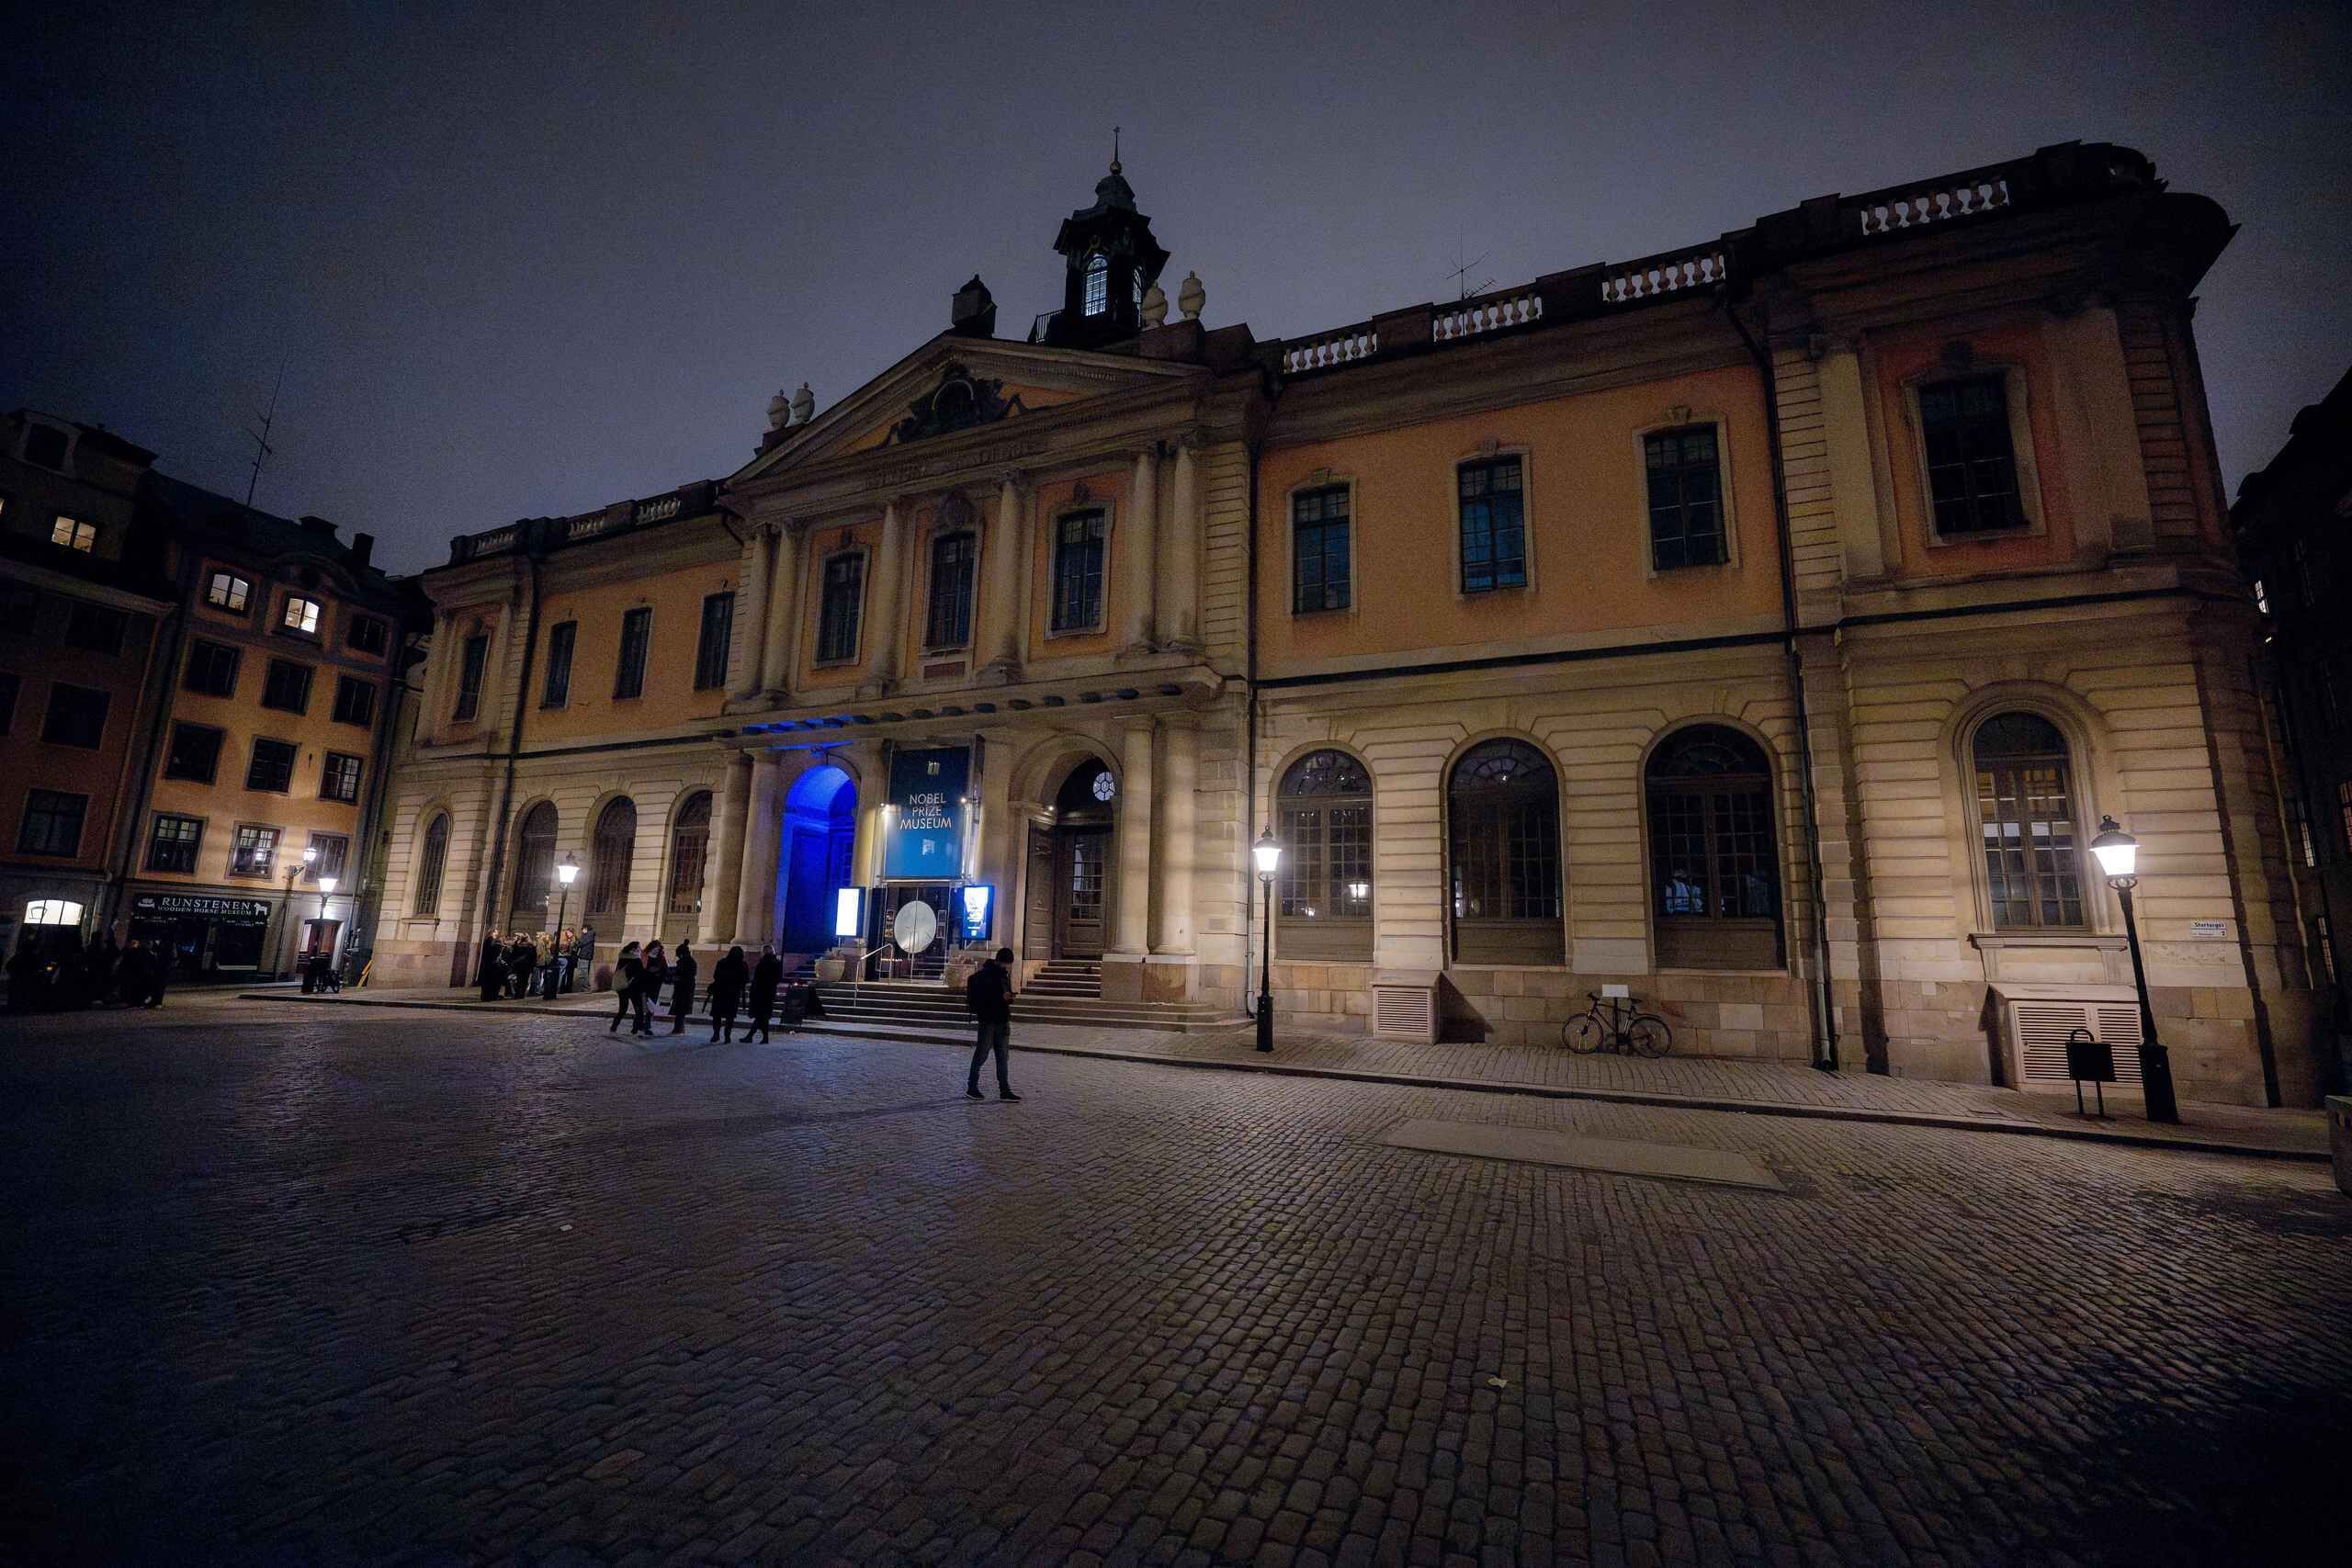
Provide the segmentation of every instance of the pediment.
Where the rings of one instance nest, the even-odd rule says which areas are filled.
[[[734,486],[790,468],[856,454],[945,439],[985,425],[1001,429],[1042,412],[1087,400],[1181,383],[1198,376],[1196,367],[1125,355],[942,334],[804,425],[793,427],[728,481]]]

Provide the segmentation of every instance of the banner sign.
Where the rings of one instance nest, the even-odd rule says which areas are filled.
[[[164,894],[138,894],[133,900],[134,916],[205,918],[238,922],[265,923],[271,918],[271,906],[263,900],[204,895]]]
[[[953,882],[960,874],[970,765],[967,749],[902,750],[892,756],[888,797],[890,812],[884,868],[885,877]]]

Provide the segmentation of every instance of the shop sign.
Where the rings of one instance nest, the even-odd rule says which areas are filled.
[[[900,750],[892,755],[888,796],[890,812],[885,860],[885,877],[953,882],[960,873],[965,826],[968,817],[969,750],[957,748]]]
[[[139,917],[209,919],[237,923],[266,923],[271,916],[271,906],[264,900],[207,895],[165,893],[135,895],[131,910]]]

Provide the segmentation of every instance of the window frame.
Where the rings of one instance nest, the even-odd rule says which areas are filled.
[[[542,710],[568,708],[579,622],[573,617],[556,623],[549,627],[540,706]]]
[[[820,670],[855,668],[862,664],[866,629],[865,604],[871,581],[871,547],[860,542],[825,554],[820,558],[813,619],[810,668]],[[850,610],[854,618],[847,652],[828,654],[828,616],[831,609],[833,570],[837,563],[854,561],[857,567],[856,589]]]
[[[157,810],[153,816],[147,848],[142,859],[142,870],[149,874],[194,875],[198,874],[207,818],[178,812]],[[159,852],[167,843],[175,847],[185,845],[187,864],[183,865],[159,864]],[[192,826],[194,832],[166,839],[162,830],[167,823]]]
[[[285,846],[285,830],[276,824],[240,821],[233,825],[231,847],[224,876],[245,880],[266,881],[274,877],[278,869],[278,855]],[[248,833],[267,836],[266,840],[254,840],[267,850],[267,863],[256,868],[242,864],[248,847]]]
[[[1282,956],[1291,961],[1370,964],[1373,960],[1378,904],[1376,783],[1365,760],[1348,747],[1317,743],[1284,761],[1272,778],[1273,817],[1284,853],[1275,889],[1275,945]],[[1362,913],[1301,915],[1291,911],[1301,893],[1338,907],[1347,901],[1340,865],[1357,847],[1335,840],[1335,829],[1355,826],[1332,821],[1334,812],[1359,810],[1363,813],[1361,870],[1367,888]],[[1306,791],[1292,787],[1309,764],[1327,754],[1341,759],[1363,780],[1364,789]],[[1315,818],[1311,842],[1302,818],[1311,812]],[[1305,872],[1312,864],[1315,885],[1308,886]]]
[[[217,783],[220,760],[225,750],[227,731],[218,727],[177,719],[167,740],[161,777],[166,780],[191,782],[209,785]],[[213,739],[209,766],[201,773],[174,772],[174,765],[178,754],[182,732],[208,735]]]
[[[1735,464],[1730,436],[1731,422],[1728,412],[1712,409],[1675,408],[1657,421],[1634,430],[1631,443],[1645,580],[1685,580],[1690,574],[1736,570],[1741,563]],[[1718,486],[1718,510],[1722,527],[1723,557],[1717,562],[1666,568],[1657,565],[1648,500],[1647,441],[1664,434],[1712,426],[1713,430]]]
[[[552,800],[543,797],[526,806],[514,819],[514,863],[508,898],[510,922],[544,921],[554,900],[558,884],[556,856],[561,831],[560,810]],[[533,830],[537,821],[545,822],[544,833]]]
[[[1353,616],[1359,610],[1359,601],[1353,591],[1357,571],[1355,524],[1358,484],[1355,477],[1332,474],[1329,470],[1318,470],[1291,487],[1285,495],[1286,526],[1283,535],[1290,593],[1290,615],[1295,618],[1311,615]],[[1302,500],[1335,494],[1342,496],[1346,515],[1337,521],[1346,531],[1343,603],[1308,606],[1301,604],[1301,570],[1304,558],[1299,549],[1300,521],[1297,514]],[[1327,517],[1309,525],[1318,529],[1329,529],[1334,521]],[[1323,595],[1328,602],[1330,592],[1326,579]],[[1322,554],[1328,565],[1328,547]]]
[[[1907,426],[1914,468],[1913,491],[1927,547],[1931,549],[1995,545],[2006,540],[2046,536],[2046,508],[2041,489],[2031,429],[2030,379],[2022,365],[1997,357],[1972,358],[1963,366],[1943,358],[1903,378],[1903,415]],[[2002,378],[2018,503],[2022,521],[2018,526],[1945,535],[1938,527],[1919,394],[1929,386],[1996,375]]]
[[[693,690],[698,692],[725,690],[729,677],[736,595],[731,587],[704,595],[699,620]],[[714,638],[714,605],[724,604],[722,626]]]
[[[1444,504],[1450,530],[1453,598],[1460,603],[1479,602],[1496,594],[1533,593],[1538,584],[1533,500],[1534,468],[1529,446],[1494,441],[1456,456],[1442,472],[1446,490]],[[1516,460],[1520,474],[1520,522],[1522,581],[1477,589],[1466,587],[1466,557],[1460,488],[1464,468],[1497,465]]]
[[[306,717],[315,679],[316,667],[300,661],[272,656],[266,666],[264,690],[259,699],[259,706]],[[273,701],[272,689],[284,671],[291,671],[300,676],[300,688],[294,702]]]
[[[624,608],[616,648],[616,666],[612,699],[616,702],[642,700],[646,677],[650,668],[653,608],[648,604]],[[633,666],[630,656],[633,629],[639,635]]]
[[[365,656],[381,658],[390,647],[390,625],[380,616],[354,612],[345,618],[344,640],[346,647]],[[371,648],[359,635],[364,627],[375,642]]]
[[[583,895],[582,920],[600,918],[611,920],[625,919],[632,887],[631,868],[636,852],[636,841],[642,826],[640,811],[633,798],[621,794],[601,802],[591,818],[590,884]],[[622,845],[621,853],[607,853],[606,825],[616,809],[626,805],[629,813],[629,830],[625,840],[615,840]],[[616,893],[616,902],[599,903],[599,897]]]
[[[129,635],[131,617],[129,612],[86,600],[71,600],[67,622],[62,640],[66,647],[108,658],[119,657]],[[76,641],[76,632],[87,617],[97,617],[100,626],[109,625],[104,618],[111,616],[112,638]]]
[[[321,850],[316,859],[305,859],[297,875],[298,881],[314,886],[322,875],[336,876],[340,886],[346,883],[345,871],[349,858],[350,838],[348,834],[315,829],[308,835],[308,847]],[[339,852],[331,860],[327,852],[328,846],[339,846]],[[345,885],[344,892],[356,892]]]
[[[290,795],[294,775],[299,768],[300,750],[298,743],[274,737],[255,736],[250,744],[243,788],[248,792]],[[285,783],[276,787],[254,783],[265,746],[283,746],[288,751]]]
[[[52,679],[39,739],[45,744],[63,746],[85,750],[102,750],[105,745],[107,726],[111,716],[112,694],[105,690]],[[92,739],[86,741],[59,738],[51,732],[58,716],[58,699],[66,693],[76,693],[96,699],[96,722]]]
[[[301,592],[288,591],[275,630],[277,635],[323,641],[327,621],[324,602]],[[302,624],[304,618],[298,614],[297,606],[308,605],[314,613],[309,619],[311,624]]]
[[[410,919],[437,918],[445,882],[451,818],[447,809],[429,810],[418,838],[413,873]]]
[[[1111,259],[1107,253],[1098,247],[1090,251],[1081,268],[1079,314],[1082,320],[1091,320],[1111,314],[1110,289]],[[1097,282],[1101,285],[1098,298]]]
[[[88,793],[57,790],[37,785],[28,787],[20,815],[16,853],[66,860],[80,859],[83,840],[88,828],[90,796]],[[40,796],[51,801],[71,801],[78,803],[72,814],[73,839],[64,848],[51,847],[54,842],[55,825],[67,819],[62,812],[52,807],[40,804]],[[31,835],[37,813],[51,826],[41,845],[36,845]]]
[[[1661,972],[1709,974],[1783,973],[1788,971],[1791,910],[1779,757],[1770,742],[1722,715],[1704,715],[1660,730],[1643,753],[1635,781],[1640,793],[1645,910],[1654,966]],[[1770,874],[1771,915],[1723,914],[1719,904],[1726,825],[1715,802],[1735,788],[1759,807],[1765,852],[1760,860]],[[1660,863],[1668,857],[1660,797],[1698,799],[1706,886],[1705,908],[1697,912],[1668,910],[1661,896]],[[1657,776],[1653,771],[1662,757],[1704,730],[1728,734],[1750,753],[1757,768],[1749,773]],[[1701,954],[1688,952],[1669,957],[1668,946],[1694,948],[1736,946],[1744,936],[1751,940],[1770,926],[1772,953],[1766,963],[1694,962]]]
[[[714,793],[707,788],[685,792],[673,811],[669,836],[669,868],[662,891],[662,911],[666,917],[700,913],[705,899],[711,827],[716,804]],[[679,905],[681,894],[691,881],[691,898],[684,908]],[[687,820],[698,805],[702,814],[699,821]]]
[[[460,668],[458,671],[450,721],[456,724],[479,722],[482,696],[487,679],[487,662],[492,638],[487,631],[474,631],[464,637],[459,645]]]
[[[50,543],[54,547],[63,547],[81,554],[95,556],[95,547],[98,535],[98,525],[96,522],[63,513],[55,513],[52,517]],[[58,537],[61,531],[66,535],[64,538]]]
[[[233,701],[242,673],[242,649],[234,645],[199,637],[191,638],[188,652],[183,663],[182,689],[192,694]],[[196,684],[193,681],[199,651],[209,655],[215,652],[226,654],[226,679],[223,687]],[[208,660],[208,664],[219,661]]]
[[[229,569],[213,567],[208,575],[205,603],[208,608],[243,620],[249,619],[252,613],[252,580]],[[224,581],[232,586],[217,599],[215,594]],[[238,602],[233,604],[227,602],[232,598]]]
[[[365,772],[366,759],[363,755],[328,750],[322,757],[318,795],[322,800],[348,805],[358,805]],[[349,795],[330,793],[330,783],[338,775],[338,762],[347,762],[351,783]]]
[[[1046,639],[1104,635],[1111,626],[1109,608],[1114,583],[1113,543],[1115,525],[1114,507],[1107,498],[1069,502],[1052,509],[1048,522],[1045,636]],[[1072,517],[1097,513],[1102,520],[1100,574],[1095,599],[1095,618],[1089,624],[1058,625],[1064,523]]]
[[[1560,761],[1541,741],[1523,734],[1506,732],[1479,735],[1463,745],[1443,767],[1439,779],[1442,812],[1440,891],[1448,964],[1457,967],[1564,968],[1567,964],[1568,864]],[[1508,813],[1515,795],[1521,806],[1541,801],[1549,807],[1551,828],[1549,850],[1556,909],[1548,916],[1464,914],[1457,908],[1457,869],[1469,861],[1463,852],[1471,826],[1458,799],[1457,780],[1479,751],[1498,743],[1513,743],[1530,751],[1544,764],[1551,783],[1548,791],[1532,786],[1517,791],[1480,784],[1470,789],[1494,789],[1500,816],[1487,868],[1498,871],[1497,885],[1510,895],[1511,825]],[[1465,956],[1464,935],[1492,939],[1476,943],[1476,954]]]
[[[365,677],[339,672],[331,717],[333,722],[366,729],[371,728],[375,717],[378,690],[374,682]],[[349,710],[354,705],[346,700],[355,691],[365,700],[357,705],[363,711],[356,717],[349,716]]]
[[[967,650],[972,647],[978,625],[978,593],[981,542],[978,528],[961,521],[933,532],[925,549],[925,598],[922,650],[927,655]],[[960,543],[964,547],[961,562],[960,635],[951,638],[941,638],[942,578],[939,560],[944,547]]]

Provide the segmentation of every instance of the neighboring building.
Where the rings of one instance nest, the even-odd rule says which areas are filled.
[[[156,664],[159,632],[178,597],[164,554],[139,514],[138,496],[154,455],[97,428],[20,409],[0,423],[0,952],[13,952],[26,922],[82,930],[101,918],[132,821],[136,760],[145,754],[144,701]]]
[[[956,296],[948,328],[829,411],[778,398],[753,460],[718,485],[463,537],[424,581],[436,618],[413,764],[398,786],[380,973],[460,978],[485,926],[551,925],[550,870],[571,854],[586,867],[572,901],[605,943],[662,935],[870,951],[910,902],[956,915],[967,885],[997,895],[971,943],[1099,964],[1104,998],[1244,1004],[1265,932],[1249,845],[1269,822],[1286,847],[1272,932],[1277,1010],[1295,1022],[1545,1042],[1606,983],[1666,1011],[1683,1050],[2050,1087],[2074,1024],[2113,1040],[2132,1077],[2138,1021],[2118,905],[2084,863],[2103,812],[2143,840],[2139,906],[2158,1019],[2187,1097],[2307,1102],[2317,1090],[2314,1016],[2251,666],[2260,627],[2235,582],[2190,327],[2190,291],[2232,232],[2211,200],[2169,191],[2129,149],[2069,144],[1864,197],[1823,197],[1702,243],[1274,344],[1203,323],[1196,276],[1168,321],[1161,249],[1116,166],[1059,231],[1064,307],[1008,341],[977,277]],[[874,890],[837,940],[839,888]]]
[[[343,951],[395,713],[400,671],[418,621],[414,591],[373,567],[369,535],[341,545],[331,522],[278,518],[153,471],[153,455],[96,429],[20,411],[0,433],[0,501],[7,613],[0,621],[0,746],[6,746],[9,844],[4,912],[11,924],[39,916],[96,934],[106,928],[171,947],[182,976],[283,974],[298,951]],[[319,877],[338,877],[335,897],[321,908]]]
[[[2352,619],[2344,613],[2352,600],[2352,372],[2322,400],[2298,412],[2289,440],[2267,467],[2245,478],[2232,513],[2244,566],[2273,626],[2269,648],[2288,774],[2284,794],[2290,856],[2301,867],[2302,924],[2312,971],[2331,985],[2334,1088],[2352,1080],[2352,976],[2346,973],[2343,921],[2352,918]]]

